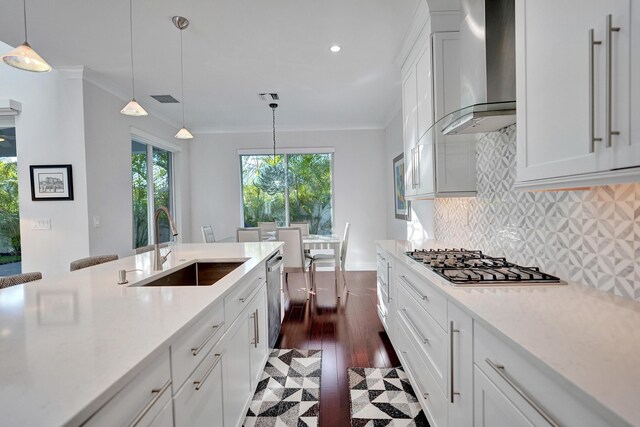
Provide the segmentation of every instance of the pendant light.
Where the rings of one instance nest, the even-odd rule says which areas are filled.
[[[146,110],[135,100],[134,66],[133,43],[133,35],[132,12],[132,0],[130,0],[130,46],[131,68],[132,92],[132,99],[120,112],[121,114],[129,116],[147,116],[148,114]]]
[[[276,153],[276,138],[275,115],[275,111],[278,106],[278,104],[276,103],[272,103],[268,105],[272,110],[272,116],[273,136],[273,155],[275,159]]]
[[[24,30],[25,42],[6,54],[2,56],[2,60],[7,64],[13,67],[23,70],[33,72],[49,72],[52,68],[43,58],[34,51],[28,43],[27,38],[26,4],[26,0],[23,0]]]
[[[189,21],[185,18],[181,16],[174,16],[172,20],[174,24],[180,31],[180,54],[181,76],[181,93],[182,115],[182,128],[176,133],[175,138],[180,139],[194,139],[193,135],[187,130],[185,126],[184,115],[185,106],[184,91],[184,82],[183,59],[183,32],[189,25]]]

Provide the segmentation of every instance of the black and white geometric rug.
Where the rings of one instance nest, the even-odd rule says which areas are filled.
[[[270,355],[258,385],[243,425],[247,427],[310,427],[318,425],[321,371],[321,350],[275,349]]]
[[[348,368],[351,409],[351,427],[409,426],[422,427],[429,427],[428,422],[403,369],[399,368]]]

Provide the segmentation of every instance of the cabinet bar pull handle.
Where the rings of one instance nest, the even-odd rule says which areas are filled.
[[[141,411],[129,424],[129,427],[133,427],[137,426],[144,417],[150,410],[163,394],[171,385],[171,380],[169,380],[159,389],[154,389],[151,391],[154,396]]]
[[[530,405],[553,427],[560,427],[560,424],[549,415],[545,411],[541,406],[524,391],[520,385],[507,374],[504,366],[493,362],[488,358],[484,359],[488,365],[512,388]]]
[[[421,294],[421,293],[416,286],[407,279],[406,276],[402,275],[400,276],[407,285],[417,294],[424,300],[428,301],[430,299],[425,295]]]
[[[406,309],[402,309],[408,322],[411,327],[415,332],[423,343],[423,344],[427,344],[429,341],[429,339],[424,337],[418,329],[413,321],[410,317],[407,310]]]
[[[195,348],[191,348],[191,351],[193,356],[197,356],[199,353],[213,337],[217,332],[219,328],[223,326],[225,322],[221,322],[220,324],[212,326],[212,331],[207,337],[199,346]]]
[[[241,303],[245,303],[249,298],[253,292],[253,289],[251,289],[249,293],[249,294],[244,297],[239,298],[239,300]],[[256,283],[262,281],[263,279],[263,277],[258,277],[258,280],[257,278]]]
[[[419,394],[421,394],[425,400],[429,397],[429,393],[425,393],[420,390],[420,386],[416,381],[416,387],[418,388]],[[405,358],[405,360],[408,366],[408,368],[411,368],[407,354],[407,352],[405,351],[401,351]]]
[[[220,361],[224,353],[225,352],[220,352],[222,353],[218,353],[214,354],[216,358],[216,359],[213,364],[212,364],[204,375],[201,380],[192,382],[194,383],[196,391],[200,390],[212,372]]]
[[[454,328],[454,322],[450,321],[449,329],[450,347],[450,381],[451,385],[450,390],[450,402],[454,404],[454,399],[456,395],[460,395],[460,393],[454,391],[454,333],[459,333],[460,331]]]
[[[256,313],[254,317],[253,316],[256,332],[256,341],[255,348],[258,348],[258,344],[260,344],[260,319],[258,315],[258,310],[256,307]]]
[[[594,153],[595,149],[595,141],[602,141],[602,138],[595,137],[595,70],[594,47],[603,43],[600,41],[596,41],[594,37],[594,29],[590,29],[589,32],[589,142],[590,146],[589,153]]]
[[[416,145],[416,164],[417,170],[416,183],[416,187],[420,187],[421,183],[420,169],[420,145]]]
[[[619,135],[619,131],[612,131],[612,97],[613,99],[612,90],[612,82],[613,78],[612,73],[612,59],[613,41],[612,32],[620,32],[620,27],[613,27],[611,14],[608,14],[606,20],[606,66],[605,70],[606,74],[606,110],[605,131],[606,147],[612,147],[612,135]]]

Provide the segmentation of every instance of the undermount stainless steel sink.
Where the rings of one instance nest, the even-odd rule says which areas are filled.
[[[211,286],[235,269],[242,265],[245,261],[241,262],[198,262],[188,266],[162,277],[140,286]]]

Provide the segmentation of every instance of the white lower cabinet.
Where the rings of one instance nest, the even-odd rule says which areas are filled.
[[[267,311],[266,288],[256,295],[249,308],[248,332],[249,340],[249,351],[251,382],[251,390],[255,389],[262,373],[269,352],[268,343],[268,326]]]
[[[129,426],[133,425],[141,427],[146,426],[159,426],[172,425],[173,419],[173,408],[171,404],[171,375],[168,348],[158,356],[150,365],[137,375],[101,408],[82,424],[86,426],[113,426],[118,425]],[[170,419],[171,423],[167,424]]]
[[[448,301],[448,336],[449,340],[448,363],[448,426],[453,427],[473,426],[473,319],[456,305]]]
[[[224,427],[223,410],[223,387],[222,360],[225,355],[221,345],[213,349],[193,372],[180,390],[174,397],[175,426],[202,427]]]
[[[377,313],[392,343],[394,339],[395,305],[395,283],[393,258],[385,252],[379,249],[377,252]]]

